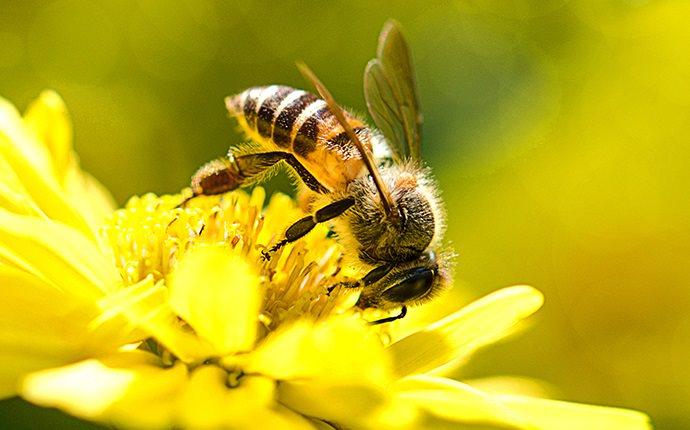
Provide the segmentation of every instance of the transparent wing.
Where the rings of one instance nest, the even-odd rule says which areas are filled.
[[[384,26],[380,36],[377,52],[377,58],[371,60],[367,65],[364,76],[364,93],[368,109],[377,127],[383,134],[390,146],[397,162],[408,158],[420,160],[420,133],[422,118],[419,108],[414,75],[409,48],[396,21],[389,20]]]
[[[298,63],[297,65],[300,71],[315,87],[320,95],[327,104],[330,110],[360,153],[362,159],[374,182],[379,194],[386,213],[390,214],[394,205],[390,192],[382,179],[379,171],[368,149],[364,146],[351,126],[346,119],[344,112],[332,96],[330,92],[305,63]]]

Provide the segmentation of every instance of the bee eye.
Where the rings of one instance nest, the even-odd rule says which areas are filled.
[[[435,272],[436,271],[428,268],[419,268],[408,272],[401,282],[383,291],[382,296],[387,300],[392,302],[403,303],[420,298],[427,294],[432,288]]]

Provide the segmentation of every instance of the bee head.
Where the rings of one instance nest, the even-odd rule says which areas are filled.
[[[356,201],[349,215],[349,227],[359,246],[359,255],[363,261],[373,264],[384,262],[406,262],[415,260],[437,239],[441,236],[443,225],[443,218],[439,200],[435,193],[436,188],[428,177],[426,172],[411,165],[395,165],[381,168],[381,175],[390,192],[394,206],[390,214],[385,211],[373,182],[369,176],[363,176],[353,183],[350,190]]]
[[[357,307],[364,308],[375,307],[381,309],[386,309],[422,303],[432,298],[447,284],[448,274],[442,261],[437,260],[437,254],[430,250],[422,254],[416,261],[396,264],[391,263],[378,267],[369,272],[363,279],[365,286],[357,303]]]

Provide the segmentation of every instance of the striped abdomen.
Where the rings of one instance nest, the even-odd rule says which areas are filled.
[[[226,104],[230,113],[237,118],[244,131],[254,140],[272,150],[278,149],[293,153],[315,177],[331,190],[344,190],[348,183],[364,172],[364,164],[358,151],[327,106],[326,102],[307,92],[284,86],[275,85],[266,87],[255,87],[226,99]],[[364,144],[370,147],[370,130],[359,120],[346,113],[347,120]]]

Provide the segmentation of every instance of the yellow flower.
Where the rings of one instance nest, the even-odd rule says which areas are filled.
[[[0,107],[0,276],[4,277],[0,317],[0,387],[4,395],[18,394],[39,405],[57,407],[79,417],[127,428],[442,428],[475,424],[525,429],[649,429],[647,416],[633,411],[576,404],[497,392],[482,385],[446,379],[441,374],[467,361],[475,351],[514,332],[523,320],[542,306],[543,296],[531,287],[517,286],[500,290],[427,327],[414,327],[410,334],[398,336],[394,325],[371,326],[353,306],[358,292],[327,288],[357,274],[341,264],[343,251],[324,226],[283,249],[268,262],[261,260],[261,249],[282,235],[288,223],[304,215],[290,198],[275,194],[266,204],[263,189],[197,198],[183,208],[175,208],[183,197],[146,195],[132,198],[124,208],[113,212],[108,194],[79,168],[71,148],[70,125],[61,100],[53,93],[44,93],[23,118],[5,101]]]
[[[104,223],[104,215],[113,210],[112,200],[97,182],[79,169],[71,145],[70,125],[62,100],[54,92],[44,92],[22,118],[12,105],[0,98],[0,273],[3,299],[0,306],[0,395],[16,394],[18,378],[27,372],[68,363],[115,349],[125,341],[132,341],[121,328],[126,321],[114,319],[84,335],[90,322],[103,313],[96,301],[119,288],[122,282],[117,270],[103,253],[96,238],[97,225]]]

